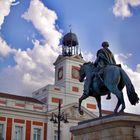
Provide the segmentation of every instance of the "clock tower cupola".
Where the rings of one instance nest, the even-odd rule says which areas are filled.
[[[82,56],[81,53],[79,46],[78,39],[75,33],[72,33],[70,29],[70,32],[64,35],[62,42],[62,54],[60,54],[54,64],[55,66],[55,85],[60,86],[64,86],[67,91],[68,92],[72,92],[73,88],[74,89],[78,91],[79,91],[79,87],[80,88],[84,85],[79,82],[79,70],[80,66],[79,65],[84,63],[86,61],[84,61]],[[81,87],[78,86],[82,85],[81,86]]]
[[[79,49],[78,44],[79,46],[78,40],[76,34],[72,33],[70,29],[70,32],[66,34],[63,38],[62,47],[62,54],[63,56],[67,56],[78,55],[79,53]]]

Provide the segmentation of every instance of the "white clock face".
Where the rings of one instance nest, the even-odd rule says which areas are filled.
[[[62,67],[58,69],[58,80],[61,80],[63,77],[63,67]]]

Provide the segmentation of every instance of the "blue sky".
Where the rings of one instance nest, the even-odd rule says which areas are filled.
[[[134,53],[134,57],[133,54],[130,59],[127,60],[127,64],[131,65],[131,67],[135,68],[139,59],[139,53],[138,49],[140,44],[139,38],[140,34],[139,21],[140,23],[140,8],[138,7],[133,7],[129,6],[130,9],[133,14],[130,18],[124,17],[117,17],[113,14],[112,10],[114,5],[114,1],[106,0],[104,3],[102,0],[98,0],[80,1],[79,0],[75,1],[74,0],[70,1],[60,0],[61,1],[49,0],[46,3],[50,9],[52,9],[56,11],[60,20],[60,22],[58,19],[58,23],[60,27],[64,30],[64,32],[68,31],[68,24],[72,24],[73,33],[74,32],[78,34],[79,40],[80,45],[83,50],[85,49],[93,52],[93,54],[96,54],[96,52],[100,47],[101,42],[104,40],[108,40],[110,43],[110,45],[114,51],[114,53]]]
[[[133,7],[129,5],[129,11],[130,9],[133,15],[130,17],[126,17],[120,16],[118,17],[113,14],[113,7],[116,3],[113,1],[107,0],[104,2],[101,0],[94,0],[84,1],[76,0],[78,1],[71,0],[73,1],[58,0],[60,1],[52,0],[42,0],[42,4],[43,3],[50,9],[55,11],[58,17],[56,24],[59,28],[63,30],[63,34],[69,31],[69,25],[72,24],[72,31],[76,33],[78,37],[80,46],[82,50],[86,50],[91,52],[95,55],[97,50],[100,48],[100,45],[103,40],[109,41],[112,50],[116,53],[128,53],[126,54],[132,53],[132,56],[125,62],[129,65],[135,70],[137,64],[139,60],[139,48],[140,42],[139,38],[140,34],[139,22],[140,18],[140,13],[139,15],[140,10],[139,6]],[[29,8],[30,1],[23,1],[21,0],[19,4],[15,6],[12,6],[9,15],[5,17],[5,21],[2,26],[1,32],[1,36],[6,40],[8,44],[15,48],[22,48],[24,51],[27,48],[31,48],[33,47],[31,39],[35,38],[39,38],[43,37],[34,27],[31,22],[28,22],[20,16]],[[9,65],[8,59],[5,63],[5,61],[1,62],[3,66]],[[12,59],[10,56],[10,61]],[[15,62],[10,62],[13,64]],[[27,40],[27,36],[29,40]],[[46,28],[48,27],[43,27]]]
[[[0,15],[0,91],[5,92],[23,95],[27,95],[31,96],[31,92],[54,81],[54,68],[53,63],[57,57],[61,52],[61,42],[63,35],[69,32],[69,25],[72,25],[72,32],[76,33],[79,41],[79,46],[81,49],[85,60],[94,61],[97,50],[101,48],[101,43],[106,40],[110,43],[110,48],[114,53],[118,63],[120,63],[131,78],[138,92],[140,89],[140,65],[139,54],[140,38],[139,40],[140,32],[139,24],[140,22],[140,0],[117,0],[113,1],[109,0],[104,1],[102,0],[90,0],[86,1],[76,0],[38,0],[0,0],[0,7],[1,10]]]

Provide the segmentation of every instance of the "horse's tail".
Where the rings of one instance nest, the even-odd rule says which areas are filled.
[[[128,97],[129,100],[132,105],[137,105],[135,104],[139,102],[139,98],[136,92],[135,91],[134,87],[130,79],[126,73],[123,69],[120,69],[122,77],[123,77],[123,80],[126,86],[127,93]]]

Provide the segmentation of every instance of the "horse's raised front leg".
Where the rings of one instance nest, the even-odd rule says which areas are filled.
[[[83,115],[84,113],[82,109],[81,110],[81,105],[82,101],[88,97],[89,96],[87,96],[83,94],[79,99],[79,106],[78,110],[80,115]]]
[[[101,96],[97,96],[96,98],[95,96],[99,110],[99,117],[102,117],[101,104]]]

